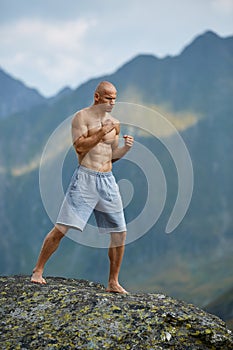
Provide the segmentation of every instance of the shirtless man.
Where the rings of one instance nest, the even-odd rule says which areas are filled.
[[[46,282],[42,275],[45,264],[52,254],[58,247],[61,240],[67,232],[70,226],[83,231],[92,211],[94,212],[100,232],[110,233],[110,243],[108,254],[110,262],[110,266],[108,284],[106,291],[120,293],[127,293],[125,289],[119,284],[118,278],[123,257],[126,234],[126,228],[121,200],[117,184],[111,171],[113,162],[121,158],[129,151],[133,144],[133,137],[128,135],[124,136],[125,141],[123,147],[118,146],[120,127],[120,123],[109,114],[112,110],[114,106],[117,94],[116,88],[109,82],[103,81],[97,87],[94,96],[94,101],[93,105],[76,113],[72,121],[72,131],[73,145],[78,156],[79,166],[73,176],[60,211],[56,224],[53,229],[49,232],[44,241],[35,267],[32,274],[31,281],[36,283],[45,284]]]

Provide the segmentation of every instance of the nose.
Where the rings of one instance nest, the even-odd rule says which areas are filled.
[[[112,99],[110,102],[111,105],[115,105],[115,99]]]

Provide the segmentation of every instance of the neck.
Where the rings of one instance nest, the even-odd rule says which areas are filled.
[[[103,107],[102,109],[100,104],[95,104],[95,102],[92,106],[93,110],[95,116],[101,119],[103,119],[107,114],[107,112],[103,110]]]

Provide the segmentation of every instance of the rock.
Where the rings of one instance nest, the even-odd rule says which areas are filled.
[[[21,276],[13,276],[9,277],[0,277],[0,292],[1,296],[0,307],[0,338],[2,349],[16,350],[21,349],[44,349],[48,350],[57,349],[110,349],[114,350],[121,349],[155,349],[159,350],[170,349],[179,349],[200,350],[204,349],[223,350],[233,349],[233,338],[231,332],[222,320],[215,316],[207,313],[197,307],[161,294],[136,294],[122,295],[105,292],[105,286],[83,280],[79,280],[48,277],[46,285],[39,285],[31,283],[29,277]]]

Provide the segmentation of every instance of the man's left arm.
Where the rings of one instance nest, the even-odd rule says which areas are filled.
[[[114,141],[112,145],[112,162],[114,162],[118,160],[124,156],[131,148],[132,147],[134,142],[134,138],[132,136],[128,135],[124,135],[124,146],[120,147],[119,146],[119,135],[120,129],[118,126],[117,131],[117,133]]]

